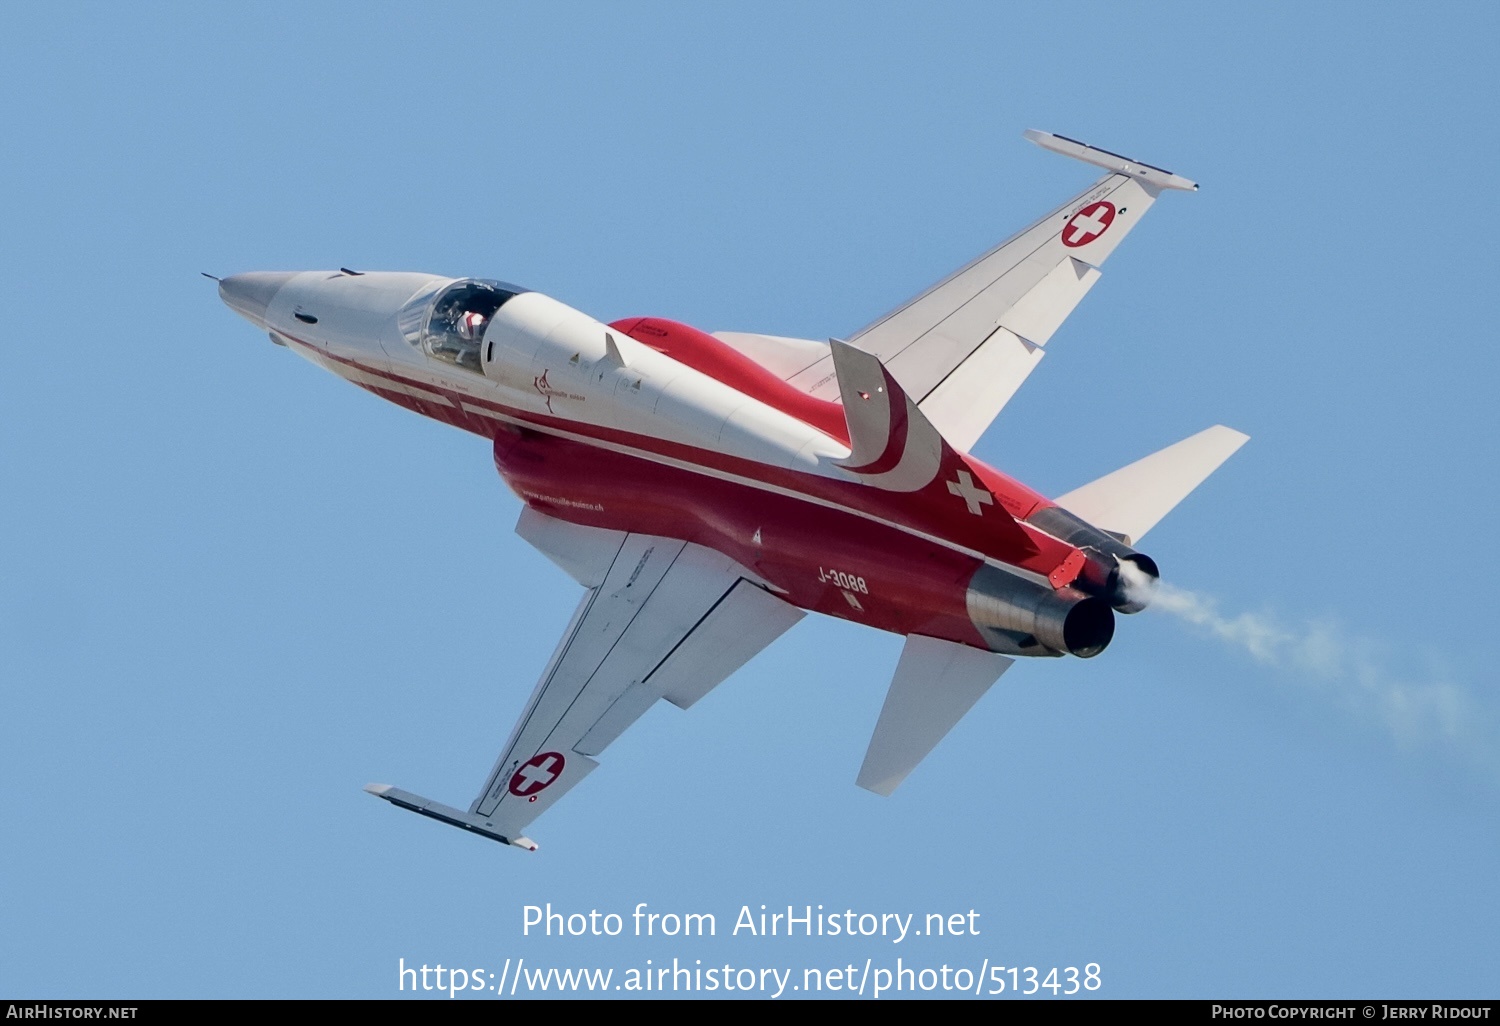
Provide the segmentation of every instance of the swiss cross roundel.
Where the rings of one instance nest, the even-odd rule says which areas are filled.
[[[1079,247],[1091,242],[1103,235],[1111,225],[1116,215],[1116,207],[1107,201],[1098,201],[1079,210],[1065,225],[1061,237],[1064,245],[1068,247]]]
[[[562,773],[566,760],[562,754],[555,752],[544,752],[533,757],[520,767],[513,775],[509,783],[509,792],[519,797],[533,797],[558,779]]]

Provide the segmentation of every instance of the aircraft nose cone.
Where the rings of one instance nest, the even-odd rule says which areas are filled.
[[[296,276],[297,272],[249,272],[228,276],[220,281],[219,292],[223,302],[238,313],[262,328],[266,328],[266,312],[272,300],[281,287]]]

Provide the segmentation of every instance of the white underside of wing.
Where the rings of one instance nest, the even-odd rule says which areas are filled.
[[[1038,345],[1044,344],[1098,278],[1097,270],[1152,205],[1157,189],[1124,176],[1111,174],[1015,236],[849,338],[850,343],[877,356],[915,399],[923,400],[1002,326]],[[1103,204],[1113,212],[1108,226],[1086,244],[1064,244],[1065,235],[1075,241],[1074,216]],[[792,383],[822,398],[833,397],[822,362],[794,376]]]
[[[967,450],[1034,369],[1047,342],[1097,280],[1100,267],[1165,189],[1194,190],[1198,186],[1181,176],[1051,133],[1028,131],[1026,137],[1044,148],[1106,169],[1110,173],[1041,219],[848,338],[849,343],[878,357],[946,437]],[[836,399],[838,389],[826,354],[787,378],[792,384],[819,398]]]
[[[1001,327],[918,405],[953,447],[964,452],[970,451],[1043,357],[1046,351]]]
[[[660,698],[686,709],[805,615],[756,585],[754,575],[714,550],[679,540],[576,526],[527,510],[517,531],[589,588],[470,813],[503,836],[514,837],[598,765],[594,758]],[[536,782],[513,786],[517,773],[529,773]]]

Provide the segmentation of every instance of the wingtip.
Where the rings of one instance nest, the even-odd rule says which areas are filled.
[[[1237,439],[1237,447],[1242,445],[1249,441],[1251,436],[1243,432],[1225,425],[1219,424],[1210,429],[1236,439]]]
[[[1117,173],[1131,176],[1155,187],[1183,191],[1198,191],[1198,183],[1159,167],[1058,134],[1028,128],[1023,134],[1024,138],[1045,149]]]

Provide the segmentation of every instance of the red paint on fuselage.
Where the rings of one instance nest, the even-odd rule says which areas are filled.
[[[524,502],[547,515],[583,525],[684,539],[721,552],[764,578],[793,605],[901,634],[917,633],[985,648],[967,613],[965,589],[982,561],[847,512],[525,429],[499,431],[493,444],[497,470]]]
[[[941,476],[917,493],[901,493],[767,465],[709,450],[505,406],[330,353],[302,339],[285,336],[323,362],[344,364],[391,383],[391,388],[364,382],[360,386],[413,411],[490,439],[509,429],[502,421],[463,409],[478,408],[537,429],[525,486],[533,494],[564,496],[602,476],[606,454],[611,474],[619,475],[603,511],[545,511],[595,526],[697,540],[751,566],[762,565],[731,543],[738,531],[711,527],[725,517],[775,519],[779,558],[790,560],[773,579],[774,562],[761,571],[800,606],[905,633],[930,633],[946,622],[942,636],[972,644],[977,639],[953,637],[973,629],[962,612],[964,587],[955,583],[954,566],[968,566],[963,583],[979,563],[974,557],[898,529],[905,526],[1052,580],[1059,588],[1074,575],[1057,573],[1078,551],[1026,525],[1012,522],[1048,500],[972,457],[948,451]],[[870,618],[825,583],[814,589],[797,577],[810,565],[848,573],[847,568],[815,561],[819,551],[850,564],[887,551],[903,553],[896,569],[872,572],[888,595],[923,596],[916,604],[884,599]],[[709,335],[680,332],[674,357],[695,369],[716,368],[752,397],[800,408],[763,379],[790,389],[754,363],[762,377],[753,383],[743,367],[716,350],[729,348]],[[967,468],[995,497],[1000,509],[987,506],[975,516],[947,485],[959,468]],[[556,437],[556,430],[635,450],[641,454],[612,453],[586,442]],[[795,393],[808,404],[837,413],[842,424],[842,406]],[[665,467],[653,455],[682,462],[703,471]],[[804,541],[794,556],[782,556],[789,536]],[[549,476],[545,452],[564,453],[549,462],[568,467]],[[523,482],[501,467],[509,485],[524,497]],[[931,575],[917,568],[943,566],[938,579],[923,587]],[[417,398],[401,390],[404,385],[441,398]],[[925,615],[937,618],[927,628],[908,626]],[[574,447],[590,454],[593,464],[573,459]],[[645,481],[663,481],[661,495],[641,485]],[[725,474],[744,478],[746,483],[724,480]],[[734,509],[715,510],[721,502]]]
[[[801,421],[846,444],[849,440],[846,422],[839,404],[813,397],[782,380],[762,366],[720,340],[691,326],[661,318],[637,317],[613,322],[610,326],[675,360]]]
[[[615,321],[609,326],[694,369],[848,444],[850,440],[841,404],[812,397],[779,378],[737,350],[709,334],[684,324],[662,318],[634,317]],[[1003,510],[1019,522],[1054,503],[1039,493],[972,456],[961,453],[960,460],[995,498]],[[891,431],[891,451],[882,454],[871,466],[851,469],[863,473],[877,473],[888,469],[899,457],[904,431],[898,428]],[[975,544],[974,525],[955,518],[948,525],[961,532],[960,543],[993,554],[990,547]],[[1046,569],[1026,563],[1024,551],[1010,552],[1011,561],[1042,574],[1053,575],[1058,562],[1067,558],[1071,549],[1065,550]],[[1052,558],[1056,550],[1032,529],[1027,529],[1042,561]],[[939,493],[946,489],[946,481],[935,483]]]

